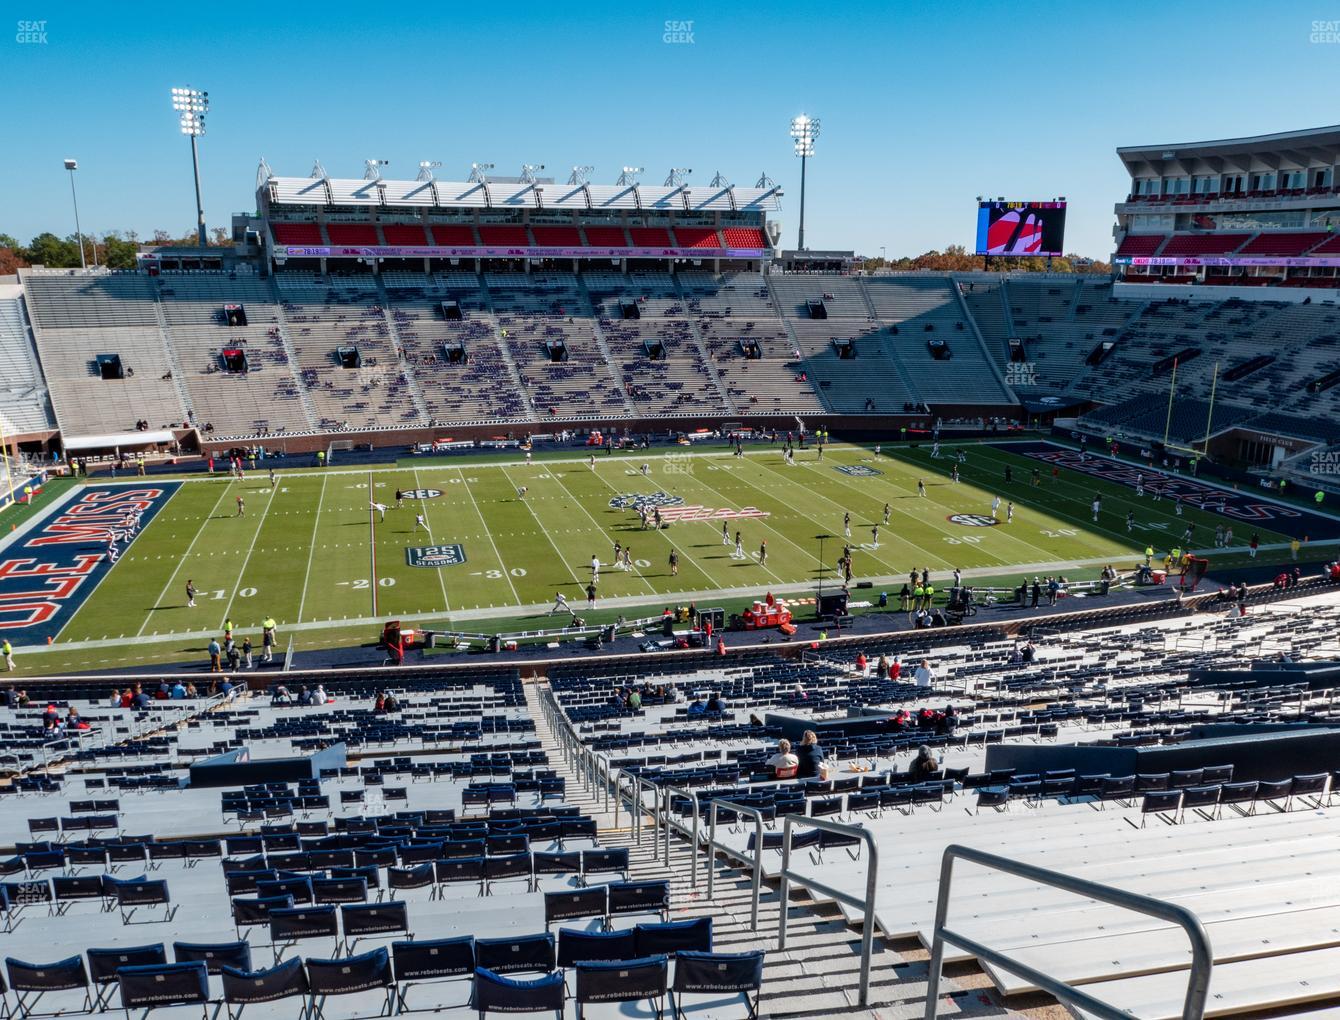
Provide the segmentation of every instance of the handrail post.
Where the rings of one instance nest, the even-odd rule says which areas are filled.
[[[778,947],[779,952],[784,951],[786,947],[786,939],[789,910],[789,887],[792,827],[795,819],[795,815],[787,814],[783,820],[782,857],[782,866],[779,878],[780,911],[779,916]]]
[[[708,858],[708,878],[707,895],[710,900],[714,895],[715,851],[721,850],[727,853],[735,853],[731,849],[717,842],[716,831],[719,806],[740,814],[748,814],[754,819],[756,827],[754,852],[751,864],[752,871],[751,886],[751,930],[757,931],[762,878],[763,842],[764,821],[762,812],[756,808],[729,801],[713,798],[711,802],[709,817],[710,823],[707,846]]]
[[[825,819],[787,814],[783,823],[783,862],[780,878],[781,909],[779,920],[778,950],[784,950],[788,917],[788,905],[792,828],[798,823],[822,830],[863,840],[866,846],[867,860],[866,896],[862,899],[813,879],[807,879],[805,884],[836,900],[863,907],[862,949],[858,1004],[864,1008],[869,1004],[869,987],[875,924],[875,902],[878,885],[878,847],[872,833],[864,827],[834,822]]]
[[[671,802],[674,795],[681,795],[687,797],[692,805],[691,852],[691,886],[696,890],[698,878],[698,849],[700,825],[700,807],[697,793],[681,787],[668,786],[664,788],[663,811],[665,822],[664,851],[664,864],[668,869],[670,865]]]
[[[1129,1014],[1084,991],[946,927],[951,890],[953,861],[960,858],[983,867],[1131,911],[1165,920],[1182,928],[1187,935],[1193,955],[1183,1006],[1182,1020],[1202,1020],[1214,961],[1210,940],[1198,917],[1184,906],[955,844],[946,847],[943,854],[924,1020],[935,1020],[938,1013],[938,993],[945,942],[950,942],[974,955],[981,963],[989,963],[1025,979],[1066,1006],[1109,1020],[1128,1020]]]

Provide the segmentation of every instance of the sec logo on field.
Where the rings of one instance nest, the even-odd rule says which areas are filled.
[[[963,526],[972,527],[992,527],[999,523],[998,519],[986,515],[974,514],[951,514],[946,517],[949,522]]]
[[[440,490],[429,488],[419,489],[407,490],[402,493],[404,498],[418,500],[438,497],[442,494]]]

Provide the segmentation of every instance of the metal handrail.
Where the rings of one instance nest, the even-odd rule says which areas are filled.
[[[679,795],[689,799],[692,808],[691,847],[691,887],[696,889],[698,882],[698,853],[700,822],[700,806],[697,793],[687,788],[667,785],[663,788],[662,810],[664,822],[663,862],[666,869],[670,868],[670,851],[672,820],[671,802],[674,795]]]
[[[751,894],[751,930],[757,931],[762,876],[764,817],[759,809],[730,801],[714,799],[710,802],[709,820],[707,897],[710,901],[714,896],[715,850],[721,850],[729,855],[739,856],[748,861],[748,855],[717,841],[716,834],[719,806],[738,813],[750,815],[756,823],[754,854],[751,863],[752,871]]]
[[[660,814],[657,808],[659,797],[659,789],[654,783],[638,774],[630,774],[633,786],[630,808],[632,815],[632,826],[636,843],[639,847],[642,842],[643,816],[645,812],[651,815],[653,827],[652,842],[654,847],[660,824]],[[653,795],[651,808],[648,813],[642,797],[644,787],[651,790]]]
[[[788,917],[789,882],[794,878],[808,888],[819,892],[836,901],[863,908],[862,941],[858,1004],[864,1008],[869,1004],[869,985],[875,923],[874,909],[877,885],[878,849],[873,834],[863,827],[805,816],[785,815],[783,827],[783,857],[779,891],[780,905],[778,951],[785,951]],[[863,840],[868,848],[866,892],[864,899],[816,880],[792,874],[790,868],[792,828],[796,823]]]
[[[1109,1020],[1129,1020],[1129,1014],[1089,994],[946,927],[954,861],[960,859],[1010,875],[1177,924],[1188,934],[1193,956],[1182,1013],[1183,1020],[1199,1020],[1203,1017],[1213,963],[1213,954],[1207,933],[1196,915],[1183,906],[958,845],[948,845],[943,853],[926,1000],[925,1020],[935,1020],[938,1014],[938,1001],[945,941],[973,954],[980,961],[1013,972],[1065,1004]]]

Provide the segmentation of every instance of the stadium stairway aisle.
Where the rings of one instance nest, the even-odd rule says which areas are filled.
[[[706,898],[706,857],[699,859],[699,889],[692,888],[686,842],[677,836],[672,842],[669,874],[651,844],[649,819],[645,820],[642,846],[635,842],[625,812],[620,815],[622,827],[615,829],[613,811],[605,812],[603,794],[598,798],[585,790],[577,773],[569,768],[540,703],[548,683],[537,681],[525,683],[526,703],[552,767],[567,781],[566,802],[597,820],[602,846],[629,847],[632,880],[671,879],[671,921],[711,915],[715,948],[720,952],[767,951],[759,1015],[766,1018],[851,1017],[872,1020],[911,1020],[924,1016],[927,968],[925,952],[909,944],[908,952],[895,951],[882,937],[875,940],[871,972],[870,1008],[859,1009],[860,933],[831,905],[819,905],[802,892],[792,892],[787,951],[777,952],[778,902],[776,885],[764,881],[757,933],[750,929],[750,883],[748,873],[720,862],[712,901]],[[986,987],[990,982],[973,966],[971,981],[956,980],[950,968],[942,982],[941,1017],[999,1017],[1022,1014],[1005,1009]]]

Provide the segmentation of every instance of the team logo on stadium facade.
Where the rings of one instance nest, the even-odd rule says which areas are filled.
[[[864,465],[836,465],[835,470],[847,475],[855,477],[874,477],[882,474],[883,472],[877,469]]]
[[[972,527],[992,527],[999,523],[998,519],[987,515],[975,514],[951,514],[946,517],[949,522],[963,526]]]
[[[441,490],[430,488],[404,490],[402,494],[406,499],[419,500],[438,497],[442,494]]]
[[[636,510],[674,507],[682,505],[684,501],[683,497],[661,491],[648,494],[630,493],[618,495],[610,499],[609,506],[613,509],[636,509]]]

